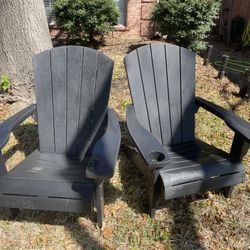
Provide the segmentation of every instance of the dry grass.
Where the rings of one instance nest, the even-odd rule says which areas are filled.
[[[96,226],[94,215],[85,215],[56,212],[33,211],[23,210],[15,220],[10,219],[9,215],[5,209],[1,209],[0,222],[0,249],[7,249],[248,249],[250,245],[250,195],[249,191],[250,157],[249,153],[244,159],[247,171],[247,182],[237,186],[232,199],[227,200],[219,194],[209,193],[198,196],[194,199],[184,198],[167,202],[165,208],[157,211],[155,219],[151,219],[146,213],[145,204],[145,180],[138,170],[127,159],[121,150],[117,164],[115,176],[105,186],[105,224],[101,232]],[[202,59],[197,57],[197,75],[196,94],[212,101],[227,108],[235,110],[239,115],[250,121],[250,110],[249,103],[243,101],[234,94],[239,91],[236,86],[227,79],[222,82],[215,79],[217,72],[210,66],[206,68],[202,66]],[[113,40],[101,50],[115,60],[115,68],[110,102],[110,106],[115,108],[120,120],[123,138],[121,143],[129,143],[128,136],[124,125],[126,104],[131,102],[123,64],[123,57],[138,44],[148,43],[151,41],[123,41]],[[4,151],[8,158],[7,165],[12,168],[37,146],[37,136],[36,127],[30,118],[18,129],[14,133]],[[219,119],[200,109],[196,120],[197,128],[196,132],[198,137],[227,151],[229,150],[233,134]],[[9,106],[0,104],[1,119],[7,117]]]

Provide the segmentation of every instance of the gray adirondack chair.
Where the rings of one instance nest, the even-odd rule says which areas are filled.
[[[36,105],[31,105],[0,124],[0,151],[7,142],[11,131],[30,115],[37,111],[39,139],[39,150],[35,151],[13,169],[7,173],[2,154],[0,157],[0,206],[10,208],[14,211],[19,208],[79,212],[90,212],[95,205],[97,209],[97,219],[99,227],[102,227],[104,202],[103,191],[103,184],[104,180],[113,176],[120,143],[120,128],[114,110],[108,108],[108,104],[113,68],[113,61],[102,53],[89,48],[77,46],[60,47],[45,51],[34,56],[33,63],[36,91]]]
[[[195,54],[187,49],[168,44],[148,45],[138,48],[125,57],[125,63],[133,104],[127,106],[127,127],[137,147],[125,146],[126,154],[148,179],[148,203],[150,215],[154,217],[158,196],[163,192],[165,200],[215,189],[222,189],[225,196],[230,197],[234,185],[243,182],[245,178],[245,171],[241,161],[243,156],[247,153],[250,141],[250,124],[238,117],[234,113],[201,98],[195,96]],[[235,133],[230,155],[195,138],[195,114],[200,107],[205,109],[222,119]]]

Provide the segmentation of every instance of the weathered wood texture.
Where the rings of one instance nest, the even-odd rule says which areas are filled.
[[[142,126],[151,132],[158,140],[163,145],[168,145],[177,144],[194,140],[194,117],[195,109],[194,94],[195,72],[195,54],[192,52],[180,47],[168,44],[144,46],[134,51],[127,56],[125,61],[128,79],[130,85],[132,97],[137,117]]]
[[[0,77],[3,73],[8,74],[15,87],[12,91],[16,97],[10,96],[16,100],[21,99],[24,101],[29,102],[34,98],[33,77],[31,57],[35,54],[52,47],[52,45],[45,13],[43,0],[17,0],[13,1],[5,0],[1,0],[0,7],[0,54]]]
[[[250,1],[248,0],[234,0],[233,3],[232,17],[234,17],[238,15],[242,16],[245,20],[246,21],[248,21],[250,18]],[[223,0],[223,8],[226,9],[230,8],[230,4],[231,0]]]
[[[39,131],[40,151],[53,153],[66,153],[70,155],[79,155],[83,157],[99,127],[107,110],[113,67],[113,61],[104,55],[92,49],[75,46],[59,47],[50,51],[46,51],[35,56],[33,60],[36,89]]]

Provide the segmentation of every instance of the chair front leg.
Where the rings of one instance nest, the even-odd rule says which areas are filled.
[[[245,155],[247,154],[249,147],[249,143],[245,142],[247,141],[240,135],[241,134],[235,133],[233,141],[230,152],[230,156],[236,159],[237,160],[242,160]],[[231,186],[223,188],[221,190],[223,194],[226,198],[231,198],[234,188],[234,186]]]
[[[238,160],[242,160],[243,158],[247,153],[250,146],[250,145],[241,135],[236,132],[234,136],[233,142],[231,147],[230,156],[236,158]]]
[[[95,198],[96,202],[97,216],[97,223],[99,228],[102,228],[104,217],[104,190],[103,186],[104,180],[96,180],[95,185]]]

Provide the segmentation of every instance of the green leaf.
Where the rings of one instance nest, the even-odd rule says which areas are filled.
[[[3,74],[1,77],[0,84],[0,90],[5,92],[5,91],[9,90],[11,86],[11,82],[10,78],[7,74]]]

